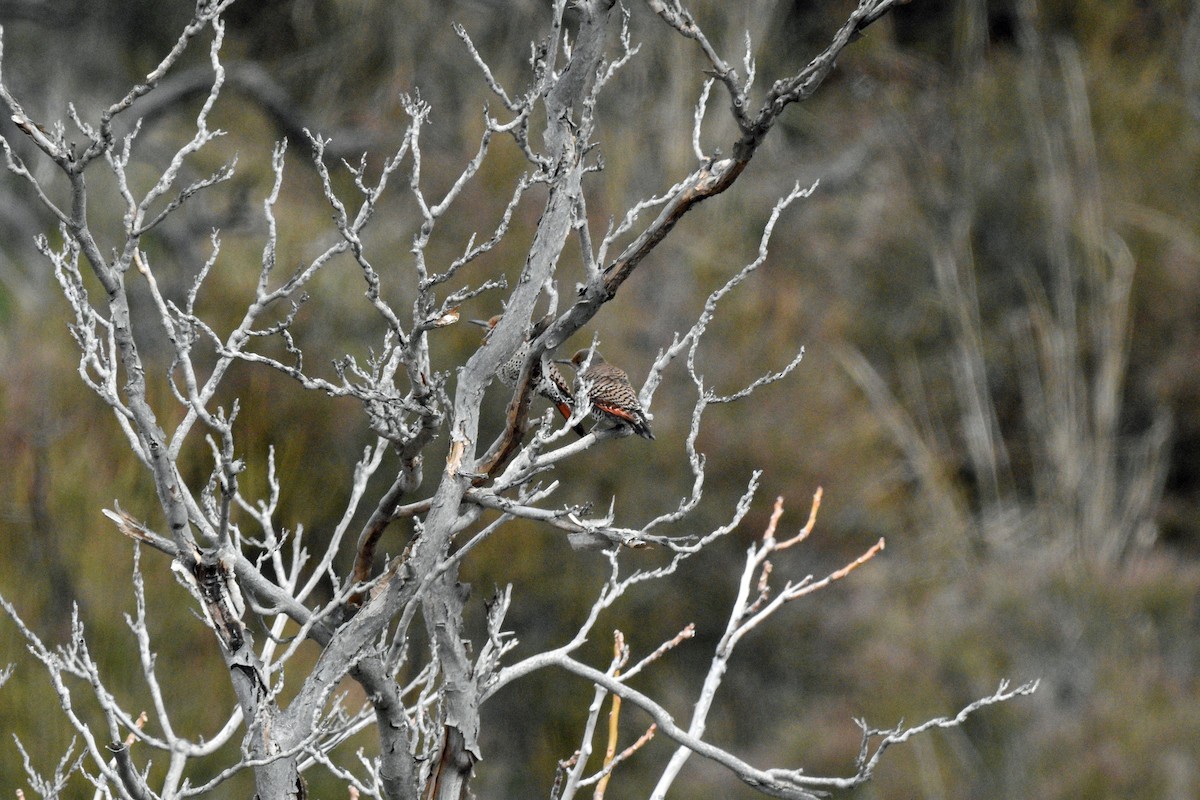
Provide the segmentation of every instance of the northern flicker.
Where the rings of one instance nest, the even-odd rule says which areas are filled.
[[[573,397],[567,382],[557,367],[551,363],[546,365],[534,364],[532,368],[532,377],[533,387],[536,392],[550,401],[567,420],[571,417]],[[541,320],[534,325],[528,337],[524,340],[512,357],[498,368],[497,376],[504,385],[510,387],[514,386],[519,378],[524,361],[528,353],[530,341],[542,333],[547,327],[549,320]],[[487,320],[471,320],[471,322],[486,328],[485,341],[503,315],[496,315]],[[578,424],[573,427],[574,432],[581,437],[585,435],[583,428]]]
[[[629,426],[636,433],[646,439],[654,439],[645,413],[625,371],[617,366],[607,363],[598,351],[585,348],[575,353],[569,362],[577,368],[586,363],[590,365],[578,376],[589,386],[588,395],[592,408],[592,416],[599,422],[615,423]]]

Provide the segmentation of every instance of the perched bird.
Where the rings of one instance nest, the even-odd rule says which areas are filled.
[[[571,417],[573,397],[569,385],[559,370],[552,364],[534,364],[532,368],[532,381],[534,390],[540,395],[548,399],[567,420]],[[498,368],[497,377],[506,386],[513,387],[519,378],[524,361],[528,353],[530,341],[543,333],[551,320],[545,319],[535,323],[530,333],[511,358]],[[487,320],[469,320],[473,323],[486,328],[485,341],[503,315],[496,315]],[[577,424],[573,428],[574,432],[581,437],[585,435],[583,428]]]
[[[616,423],[629,426],[636,433],[646,439],[654,439],[645,413],[625,371],[617,366],[607,363],[598,351],[585,348],[578,351],[569,360],[560,363],[572,363],[577,369],[587,362],[589,366],[578,376],[589,386],[588,395],[592,408],[592,416],[599,422]]]

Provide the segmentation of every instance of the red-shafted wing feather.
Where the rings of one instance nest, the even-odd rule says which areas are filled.
[[[606,413],[635,424],[639,423],[640,419],[629,411],[625,409],[602,402],[593,400],[593,406]]]
[[[594,409],[602,414],[630,425],[637,434],[648,439],[654,438],[636,393],[629,381],[625,372],[616,366],[605,363],[600,363],[589,368],[583,375],[584,379],[591,384],[589,397]]]
[[[568,404],[560,402],[555,402],[554,404],[564,419],[570,419],[572,413],[572,409]],[[572,429],[578,437],[583,437],[586,433],[581,425],[577,424],[572,427]]]

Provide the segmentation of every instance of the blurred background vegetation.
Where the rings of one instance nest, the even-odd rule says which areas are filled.
[[[710,409],[699,445],[710,457],[705,503],[683,534],[722,523],[755,467],[766,469],[756,509],[735,535],[666,583],[616,609],[609,620],[642,653],[694,620],[699,634],[643,679],[684,720],[725,616],[746,543],[764,527],[774,495],[787,497],[790,527],[802,525],[815,487],[827,492],[813,540],[776,566],[776,576],[824,575],[885,536],[887,552],[847,581],[808,599],[744,642],[710,719],[709,737],[760,765],[802,765],[811,773],[848,774],[859,744],[855,716],[881,727],[951,712],[1005,679],[1042,679],[1039,693],[893,751],[859,798],[1192,798],[1200,796],[1200,64],[1200,3],[1173,1],[916,0],[870,28],[811,102],[791,110],[733,190],[693,212],[596,320],[604,351],[640,381],[656,351],[694,320],[706,294],[753,255],[772,203],[796,182],[822,181],[815,195],[784,214],[765,268],[724,305],[700,364],[710,386],[731,391],[806,347],[802,368],[746,404]],[[462,22],[505,86],[524,85],[531,36],[545,24],[543,2],[390,3],[383,0],[266,0],[233,6],[224,54],[232,77],[216,112],[227,137],[189,166],[203,176],[236,151],[239,175],[160,229],[145,245],[166,280],[186,289],[220,227],[223,254],[198,308],[220,328],[234,320],[258,273],[272,142],[300,125],[333,137],[337,153],[374,164],[398,146],[404,123],[398,94],[419,91],[434,111],[422,141],[426,185],[445,187],[476,149],[486,89],[450,26]],[[52,225],[19,180],[0,179],[0,537],[0,590],[50,642],[66,641],[74,602],[111,686],[132,706],[145,701],[123,615],[131,610],[131,546],[99,513],[117,498],[132,514],[156,520],[154,492],[102,406],[79,382],[65,304],[30,239]],[[162,58],[185,21],[187,3],[0,1],[6,81],[35,120],[65,119],[68,101],[91,119]],[[590,178],[589,212],[598,228],[640,198],[661,192],[691,168],[690,118],[705,64],[634,2],[630,31],[642,48],[605,98],[598,137],[606,170]],[[279,376],[245,368],[232,374],[225,400],[240,395],[239,446],[249,465],[242,490],[265,489],[265,452],[274,445],[284,486],[279,524],[321,539],[341,515],[352,464],[371,435],[357,407],[306,396]],[[557,534],[530,526],[493,539],[465,568],[477,618],[494,585],[516,585],[510,623],[526,652],[562,640],[591,602],[606,565],[598,554],[572,552]],[[575,749],[590,687],[559,675],[541,673],[501,694],[485,709],[486,739],[475,792],[482,797],[547,796],[555,763]],[[618,519],[643,520],[674,505],[691,484],[682,453],[692,398],[681,374],[672,373],[654,400],[656,442],[624,439],[592,451],[564,470],[565,500],[617,501]],[[156,553],[145,555],[151,619],[179,729],[213,731],[234,702],[213,642]],[[739,63],[747,29],[755,42],[760,87],[798,69],[827,42],[851,2],[690,3],[726,60]],[[19,663],[0,695],[0,716],[47,772],[72,737],[44,678],[9,621],[0,622],[0,663]],[[350,263],[323,277],[296,328],[310,366],[365,352],[381,333]],[[333,234],[305,142],[293,139],[281,204],[281,260],[310,257]],[[472,232],[490,231],[524,162],[503,143],[430,252],[449,261]],[[181,99],[154,109],[138,141],[147,181],[185,137],[199,100],[187,88],[206,63],[202,44],[161,92]],[[392,276],[386,290],[403,300],[415,214],[398,190],[367,243]],[[538,214],[538,200],[523,202],[508,240],[469,276],[516,273]],[[644,795],[669,745],[658,740],[616,774],[609,796]],[[752,797],[723,771],[692,759],[677,796]],[[456,326],[434,341],[435,357],[449,371],[478,341],[478,331]],[[733,141],[723,99],[715,89],[704,140],[709,150]],[[0,738],[0,792],[24,787],[17,748]],[[558,288],[569,299],[579,256],[567,248]],[[117,203],[93,209],[94,230],[120,224]],[[463,315],[483,318],[499,310],[499,295],[483,295]],[[211,462],[197,441],[190,478],[205,481]],[[344,788],[313,774],[314,796],[344,797]],[[89,178],[94,198],[111,189],[99,170]],[[611,642],[593,641],[591,657],[606,663]],[[648,723],[627,712],[628,742]],[[498,427],[505,398],[495,392],[491,425]],[[395,553],[408,533],[397,526],[386,545]],[[0,129],[19,148],[21,135],[4,119]],[[164,388],[159,413],[178,414]]]

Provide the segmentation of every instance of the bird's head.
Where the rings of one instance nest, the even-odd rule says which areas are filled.
[[[569,364],[577,368],[590,361],[591,365],[601,364],[605,362],[599,351],[592,348],[582,348],[575,353],[570,359],[556,359],[556,363]]]
[[[498,314],[486,320],[476,319],[469,320],[470,323],[481,326],[486,329],[482,340],[486,342],[491,333],[504,315]]]

